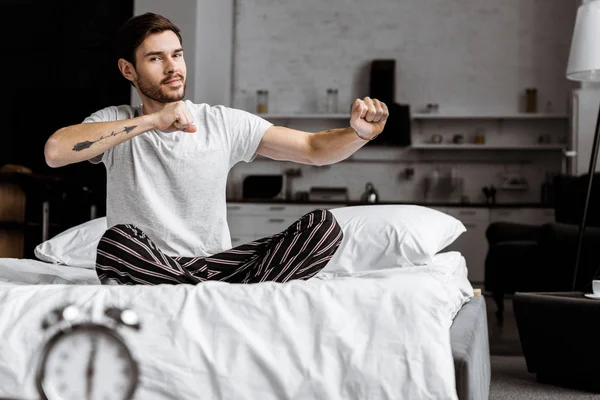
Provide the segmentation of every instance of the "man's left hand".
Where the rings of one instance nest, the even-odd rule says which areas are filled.
[[[386,104],[376,99],[371,99],[370,97],[366,97],[362,100],[360,99],[356,99],[352,107],[350,125],[360,137],[366,140],[371,140],[381,133],[383,130],[389,114]]]

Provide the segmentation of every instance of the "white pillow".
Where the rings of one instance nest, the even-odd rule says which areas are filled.
[[[97,245],[107,229],[107,221],[106,217],[101,217],[73,227],[38,245],[34,251],[36,257],[42,261],[76,267],[94,269],[95,267]]]
[[[456,240],[466,229],[461,221],[447,214],[427,207],[412,205],[367,205],[330,209],[340,225],[344,235],[341,245],[323,270],[324,272],[343,271],[350,272],[390,268],[401,266],[425,265],[433,262],[433,256]]]
[[[370,205],[345,207],[330,210],[340,225],[344,234],[342,243],[323,271],[346,271],[350,272],[389,268],[400,266],[423,265],[431,263],[434,255],[455,241],[466,229],[458,219],[436,210],[421,206],[411,205]],[[96,248],[102,236],[108,228],[106,217],[101,217],[71,228],[36,247],[35,254],[38,259],[52,263],[91,269],[95,268]]]

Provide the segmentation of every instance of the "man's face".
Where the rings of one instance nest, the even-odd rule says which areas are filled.
[[[165,103],[180,101],[185,97],[186,77],[186,66],[181,45],[175,33],[170,30],[148,36],[136,50],[136,74],[135,83],[142,94],[158,102]]]

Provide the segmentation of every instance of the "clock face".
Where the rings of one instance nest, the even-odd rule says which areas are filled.
[[[96,325],[80,325],[65,333],[60,333],[51,339],[47,347],[42,361],[39,384],[45,396],[50,400],[119,400],[131,398],[137,383],[137,366],[126,346],[116,334],[107,327]]]

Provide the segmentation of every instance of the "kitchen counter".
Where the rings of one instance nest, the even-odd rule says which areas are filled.
[[[405,205],[416,205],[428,207],[456,207],[487,208],[542,208],[544,209],[553,208],[553,205],[538,203],[498,203],[494,204],[480,203],[439,202],[405,202],[400,201],[394,202],[389,202],[383,201],[375,204],[382,205],[388,204]],[[329,201],[304,201],[268,199],[228,199],[226,203],[241,203],[270,204],[311,205],[309,204],[322,205],[332,205],[349,206],[368,205],[359,201],[340,202],[338,201],[333,202]]]

